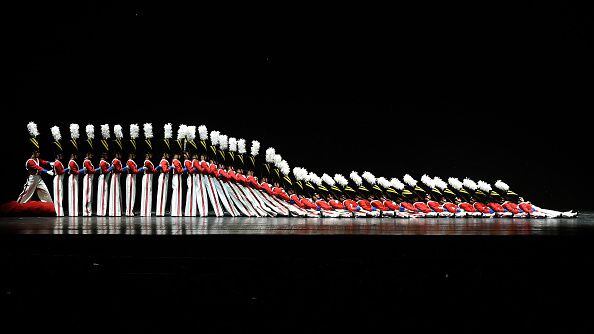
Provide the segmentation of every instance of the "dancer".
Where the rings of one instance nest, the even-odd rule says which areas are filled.
[[[32,150],[31,157],[26,162],[26,168],[28,175],[28,177],[22,191],[17,199],[17,203],[25,203],[29,202],[33,195],[36,193],[42,202],[52,202],[51,196],[47,187],[41,177],[41,174],[47,174],[51,176],[54,175],[53,171],[45,169],[41,166],[45,166],[51,168],[53,164],[47,161],[40,159],[40,147],[37,138],[39,134],[36,123],[31,122],[27,124],[27,128],[30,135],[29,141],[32,146]]]
[[[64,175],[67,171],[61,161],[63,158],[63,147],[61,141],[61,134],[60,130],[58,126],[54,126],[50,129],[53,139],[52,145],[53,144],[55,155],[55,160],[53,164],[53,169],[54,173],[53,182],[54,207],[56,216],[60,217],[65,215],[63,207],[63,199]]]
[[[151,160],[152,158],[152,140],[153,136],[152,125],[151,123],[145,123],[143,126],[145,141],[144,139],[145,155],[145,160],[142,167],[138,170],[143,173],[142,180],[141,201],[140,216],[148,217],[152,215],[152,199],[153,175],[157,172]]]
[[[94,174],[100,170],[100,169],[95,170],[91,160],[93,158],[94,140],[94,126],[89,124],[85,128],[87,136],[87,150],[85,158],[83,162],[83,168],[82,172],[83,176],[83,187],[82,216],[92,216],[93,185]]]
[[[114,158],[112,161],[110,169],[111,175],[110,181],[109,200],[108,202],[109,206],[109,216],[121,216],[121,182],[120,180],[123,167],[121,161],[121,153],[123,150],[123,146],[122,142],[123,138],[123,131],[122,126],[118,124],[119,125],[114,125],[114,134],[115,138],[114,143]]]
[[[156,216],[164,216],[166,212],[168,195],[169,174],[171,170],[168,159],[169,159],[169,153],[171,150],[171,140],[173,135],[172,124],[167,122],[164,127],[163,151],[162,158],[159,164],[156,168],[159,174],[157,185]]]
[[[78,164],[76,161],[78,157],[78,148],[79,128],[79,124],[70,124],[70,129],[71,139],[70,141],[72,150],[71,154],[71,158],[68,165],[69,170],[68,185],[68,216],[78,216],[79,206],[79,202],[78,193],[79,189],[78,180],[80,172]]]
[[[126,163],[124,170],[127,174],[125,188],[126,186],[126,199],[125,216],[134,216],[134,210],[137,187],[136,186],[136,176],[139,172],[136,162],[134,160],[136,157],[136,151],[137,147],[136,140],[138,138],[140,130],[138,124],[130,124],[130,133],[128,159]]]
[[[110,177],[111,177],[110,170],[110,164],[108,161],[109,158],[110,136],[109,124],[102,124],[101,129],[102,138],[100,142],[102,151],[102,156],[99,163],[99,173],[97,189],[97,207],[96,212],[97,216],[105,216],[108,210]]]

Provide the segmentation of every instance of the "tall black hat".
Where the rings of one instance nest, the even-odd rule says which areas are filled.
[[[219,134],[218,141],[217,160],[221,163],[225,163],[227,159],[227,156],[226,151],[228,148],[228,136],[223,134]]]
[[[94,152],[95,148],[95,136],[94,125],[90,124],[86,125],[85,130],[87,138],[84,145],[86,149],[86,152]]]
[[[210,132],[210,144],[208,153],[208,157],[211,159],[216,160],[218,156],[218,149],[217,147],[219,139],[220,132],[214,130]]]
[[[108,153],[110,149],[110,131],[109,126],[108,124],[104,124],[100,126],[101,130],[100,148],[103,153]]]
[[[413,178],[408,174],[407,174],[403,177],[404,185],[405,183],[405,188],[403,191],[402,194],[407,196],[406,198],[410,200],[414,200],[415,198],[419,199],[424,200],[427,193],[418,183],[418,181]],[[404,191],[405,190],[407,190],[407,192]]]
[[[237,154],[235,158],[236,162],[235,161],[235,165],[237,168],[241,168],[245,165],[246,153],[247,152],[246,145],[246,140],[242,138],[241,138],[237,140]]]
[[[360,196],[365,198],[370,194],[370,190],[363,183],[363,179],[359,175],[357,172],[353,171],[349,174],[349,176],[352,182],[353,181],[354,185],[353,187]]]
[[[152,153],[153,151],[153,145],[152,141],[153,137],[153,128],[151,123],[144,123],[143,125],[144,143],[143,141],[144,152],[147,153]]]
[[[518,202],[520,197],[518,194],[511,190],[507,184],[500,180],[497,180],[494,185],[494,189],[501,194],[501,196],[507,200],[507,201]]]
[[[249,159],[248,165],[247,168],[252,170],[256,173],[256,158],[259,153],[260,147],[260,142],[256,140],[253,140],[251,144]],[[280,174],[279,177],[280,179]]]
[[[164,126],[164,134],[162,142],[162,149],[163,153],[171,153],[174,148],[173,143],[174,145],[173,135],[173,131],[172,124],[167,122]]]
[[[231,136],[228,140],[228,151],[226,155],[227,159],[226,161],[227,165],[232,166],[234,167],[237,154],[237,139]]]
[[[198,151],[198,145],[196,142],[196,126],[188,126],[187,129],[187,138],[186,151],[190,153],[190,156]]]
[[[33,122],[29,122],[27,125],[27,129],[30,137],[29,138],[29,144],[31,145],[31,149],[32,151],[36,151],[40,150],[40,144],[37,138],[39,135],[38,129],[37,128],[37,124]]]
[[[50,130],[52,137],[52,144],[53,150],[55,155],[64,153],[63,152],[63,146],[61,142],[62,137],[61,134],[60,130],[58,126],[54,126],[50,128]]]
[[[138,148],[138,139],[140,135],[140,128],[138,124],[130,124],[130,137],[128,141],[129,144],[127,149],[128,153],[136,153]]]
[[[117,124],[115,124],[113,130],[114,134],[113,147],[115,152],[118,153],[122,153],[124,148],[123,145],[123,129],[121,125]]]
[[[450,185],[450,189],[463,201],[467,201],[466,202],[470,201],[470,200],[472,196],[464,186],[462,182],[458,179],[453,177],[449,177],[451,178],[448,178],[448,184]]]
[[[204,125],[200,125],[198,128],[198,142],[196,143],[198,155],[204,155],[208,157],[209,153],[208,139],[209,139],[207,127]]]
[[[364,181],[365,185],[366,188],[369,189],[369,192],[374,195],[379,197],[383,197],[384,196],[384,192],[382,188],[377,184],[377,179],[374,175],[369,172],[366,171],[361,175]]]
[[[187,143],[188,127],[184,124],[180,124],[178,128],[177,134],[177,138],[173,144],[175,152],[179,154],[183,153],[186,149]]]
[[[79,141],[78,143],[80,136],[80,128],[78,124],[70,124],[69,128],[70,130],[70,142],[71,152],[76,154],[79,150]]]

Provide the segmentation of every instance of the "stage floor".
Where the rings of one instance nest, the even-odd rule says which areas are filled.
[[[465,218],[461,219],[445,218],[404,219],[382,218],[335,219],[331,218],[267,218],[197,217],[193,218],[181,217],[38,217],[0,218],[0,235],[27,235],[31,234],[52,235],[158,235],[227,235],[231,234],[244,235],[555,235],[594,234],[594,213],[588,211],[573,219],[513,219],[503,218],[485,219]]]

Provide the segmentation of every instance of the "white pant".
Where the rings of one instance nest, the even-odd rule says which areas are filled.
[[[200,173],[199,173],[194,176],[194,184],[196,195],[196,201],[200,216],[208,216],[208,197],[206,188],[204,184],[203,179],[207,177]]]
[[[78,200],[78,175],[71,174],[68,178],[68,216],[78,216],[79,211]]]
[[[212,181],[216,191],[219,199],[223,206],[231,216],[235,217],[239,215],[237,211],[234,207],[232,203],[230,203],[218,179],[214,177],[212,177],[211,181]]]
[[[252,216],[252,215],[239,198],[235,192],[231,187],[228,182],[224,182],[222,181],[220,182],[224,191],[229,199],[231,203],[231,205],[233,205],[245,216]]]
[[[171,216],[183,216],[182,205],[182,174],[172,174],[172,191],[171,212]]]
[[[97,216],[106,216],[107,212],[109,197],[109,188],[110,174],[105,174],[101,173],[98,178],[97,197],[97,207],[96,212]]]
[[[64,216],[63,203],[63,186],[64,188],[63,179],[64,175],[60,175],[55,175],[53,179],[53,186],[54,202],[54,206],[56,214],[56,216]]]
[[[206,174],[203,178],[203,182],[204,186],[207,190],[208,196],[213,207],[215,215],[218,217],[223,216],[223,212],[218,199],[218,194],[215,189],[214,184],[212,181],[212,176]]]
[[[197,200],[195,183],[194,179],[199,176],[192,174],[188,174],[186,182],[187,184],[186,198],[185,205],[185,209],[184,216],[196,216],[196,204]]]
[[[164,216],[166,211],[167,198],[168,194],[168,188],[169,174],[161,173],[158,178],[158,187],[156,207],[156,216]]]
[[[125,212],[126,216],[134,216],[134,208],[136,193],[136,175],[134,174],[128,174],[126,177],[126,210]]]
[[[143,216],[152,216],[152,184],[153,174],[144,174],[142,178],[141,202],[140,215]]]
[[[109,216],[121,216],[121,190],[120,179],[121,173],[114,173],[111,175],[108,207],[109,205]]]
[[[39,198],[42,202],[52,202],[51,196],[47,187],[42,179],[40,175],[29,175],[27,180],[22,191],[17,200],[18,203],[26,203],[30,200],[34,193],[38,193],[37,194]]]
[[[83,196],[82,209],[83,209],[82,216],[91,216],[92,214],[93,187],[93,183],[94,175],[92,174],[85,174],[83,178]]]

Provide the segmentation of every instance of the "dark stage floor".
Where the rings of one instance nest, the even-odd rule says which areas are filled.
[[[573,220],[449,219],[397,220],[387,219],[224,219],[121,218],[117,219],[77,218],[2,218],[0,225],[0,311],[5,328],[14,322],[19,328],[55,326],[86,329],[171,332],[180,327],[189,327],[200,332],[282,332],[325,333],[347,330],[382,332],[386,330],[482,333],[488,331],[592,332],[594,325],[590,304],[594,300],[593,243],[594,214],[586,213]]]
[[[435,219],[398,219],[384,218],[380,219],[284,218],[226,218],[148,217],[109,217],[13,218],[0,218],[0,234],[40,234],[73,235],[203,235],[208,234],[309,235],[547,235],[592,234],[594,230],[594,213],[583,213],[576,219],[479,219],[470,218],[458,219],[443,218]]]

